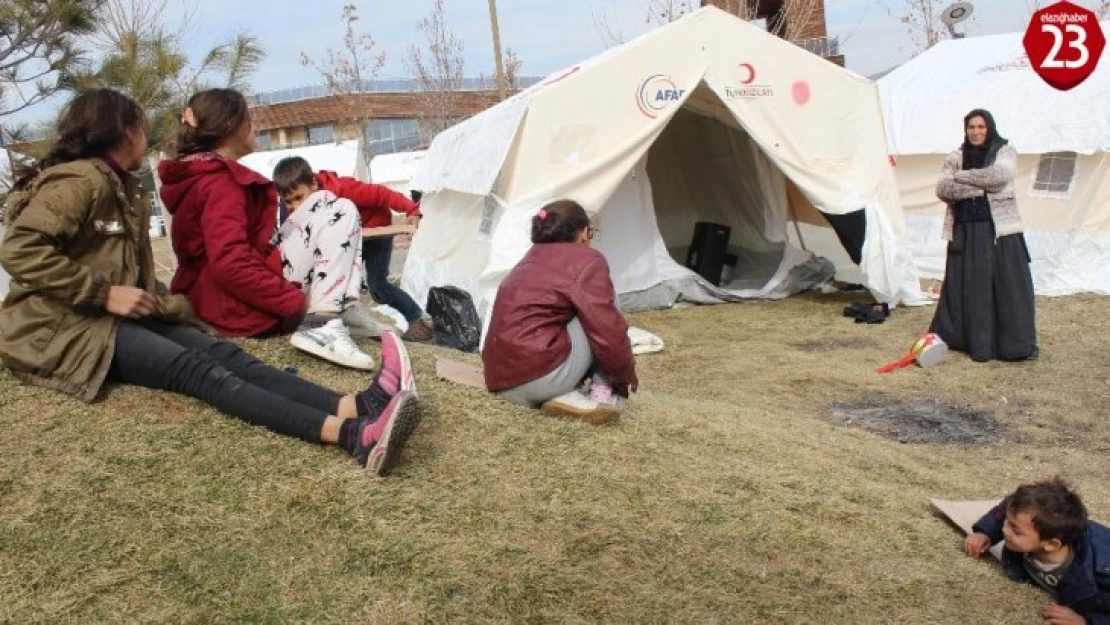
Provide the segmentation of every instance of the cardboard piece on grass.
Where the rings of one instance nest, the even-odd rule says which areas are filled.
[[[436,358],[436,375],[440,378],[454,383],[479,389],[486,390],[483,373],[480,367],[443,358]]]
[[[416,226],[405,224],[394,225],[368,228],[362,228],[362,239],[371,239],[382,238],[404,234],[411,234],[415,232]]]
[[[929,499],[931,505],[951,522],[966,534],[971,534],[973,525],[984,515],[992,509],[999,503],[1000,499],[988,500],[960,501],[953,501],[934,499]],[[1003,543],[999,542],[990,548],[990,552],[996,559],[1001,560]]]

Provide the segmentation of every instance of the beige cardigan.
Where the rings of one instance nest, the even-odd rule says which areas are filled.
[[[997,237],[1023,232],[1023,227],[1015,196],[1014,178],[1017,164],[1017,152],[1009,145],[1004,145],[997,153],[995,161],[991,166],[980,169],[962,170],[962,149],[957,149],[949,154],[945,161],[936,190],[937,197],[948,204],[942,234],[945,240],[952,240],[953,227],[955,219],[955,204],[961,200],[974,198],[986,192]]]

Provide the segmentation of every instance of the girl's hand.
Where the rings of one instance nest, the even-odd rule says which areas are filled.
[[[117,316],[133,319],[137,319],[149,316],[154,310],[154,299],[152,295],[144,290],[135,287],[119,286],[111,286],[104,304],[105,311]]]

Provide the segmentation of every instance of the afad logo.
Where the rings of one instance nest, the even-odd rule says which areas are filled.
[[[768,85],[754,84],[757,78],[757,73],[753,65],[749,63],[742,63],[737,66],[739,86],[725,87],[726,96],[730,99],[745,99],[774,96],[774,89]]]
[[[636,98],[638,107],[645,116],[654,119],[663,111],[673,104],[681,100],[686,90],[679,89],[671,77],[663,74],[657,74],[651,76],[642,82],[637,91]]]

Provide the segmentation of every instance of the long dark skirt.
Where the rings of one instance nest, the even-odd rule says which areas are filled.
[[[954,224],[953,241],[948,244],[945,276],[931,329],[954,350],[968,353],[975,360],[1022,360],[1034,356],[1037,351],[1033,284],[1029,267],[1030,258],[1023,234],[1006,235],[996,240],[993,221]]]

